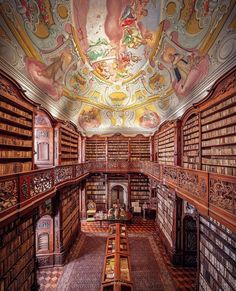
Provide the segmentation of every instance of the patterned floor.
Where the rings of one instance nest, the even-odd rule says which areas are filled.
[[[128,225],[128,233],[133,235],[138,234],[152,234],[154,238],[157,247],[159,251],[169,273],[173,281],[175,286],[175,290],[180,291],[189,291],[196,290],[195,286],[196,270],[195,268],[187,268],[173,267],[170,262],[163,246],[160,241],[159,237],[156,235],[155,226],[154,220],[149,219],[145,219],[145,220],[141,217],[134,217],[131,224]],[[40,291],[51,291],[55,290],[59,279],[63,272],[63,267],[57,268],[42,269],[38,271],[38,283],[40,286]],[[81,228],[83,233],[104,233],[108,232],[108,224],[103,223],[101,227],[99,222],[90,222],[82,221]],[[73,247],[68,257],[68,261],[74,257],[73,251]],[[79,237],[76,242],[77,245],[79,241]]]

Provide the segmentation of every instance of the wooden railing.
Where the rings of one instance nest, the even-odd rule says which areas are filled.
[[[196,207],[201,214],[213,217],[230,229],[236,232],[236,178],[232,176],[220,175],[203,171],[186,169],[180,167],[160,165],[156,163],[147,161],[133,161],[111,160],[107,162],[90,162],[82,164],[61,166],[54,167],[49,169],[39,170],[11,175],[7,175],[0,178],[0,223],[5,220],[10,216],[13,216],[22,211],[26,211],[28,207],[35,207],[50,197],[54,195],[59,188],[69,183],[75,183],[85,178],[89,173],[100,172],[112,173],[116,172],[118,173],[137,172],[145,174],[157,181],[174,189],[179,196]]]

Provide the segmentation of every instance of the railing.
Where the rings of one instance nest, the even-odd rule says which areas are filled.
[[[160,165],[156,163],[147,161],[133,161],[111,160],[107,162],[97,161],[74,165],[58,166],[53,168],[22,173],[0,177],[0,221],[20,211],[33,203],[38,202],[55,194],[58,188],[72,182],[78,182],[86,177],[89,173],[100,172],[114,173],[115,172],[137,172],[145,174],[154,179],[174,189],[178,195],[195,206],[201,214],[211,216],[217,219],[231,229],[236,230],[236,178],[232,176],[228,176],[210,173],[204,171],[185,169],[180,167],[172,166]]]

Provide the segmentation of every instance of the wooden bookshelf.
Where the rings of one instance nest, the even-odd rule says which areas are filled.
[[[167,245],[167,249],[169,249],[173,247],[175,243],[173,240],[173,232],[175,232],[174,228],[173,230],[174,220],[175,196],[174,191],[160,184],[158,184],[156,189],[157,193],[157,219],[156,221],[159,228],[162,233],[166,239],[165,241]]]
[[[205,109],[201,113],[201,121],[202,143],[202,170],[219,173],[220,174],[232,175],[236,175],[236,96],[232,96],[228,98],[221,100]]]
[[[4,278],[4,290],[31,290],[36,280],[35,275],[36,264],[35,257],[35,242],[34,221],[32,217],[22,219],[18,219],[6,226],[1,229],[0,267],[0,273],[2,278]]]
[[[150,139],[149,137],[145,137],[141,135],[138,135],[138,136],[130,138],[129,140],[130,154],[130,159],[131,161],[138,160],[150,160]]]
[[[129,159],[129,139],[120,135],[114,135],[116,136],[109,137],[107,140],[107,145],[108,157],[107,155],[108,160],[124,160],[128,161]]]
[[[130,199],[131,203],[137,201],[139,201],[139,204],[142,208],[142,206],[145,202],[148,203],[149,203],[150,197],[150,191],[149,178],[145,176],[142,174],[130,174]]]
[[[172,121],[172,123],[168,123],[164,125],[161,127],[159,132],[158,133],[158,163],[161,164],[170,165],[174,165],[175,163],[175,125]]]
[[[75,236],[78,232],[79,228],[79,199],[78,186],[74,185],[72,186],[68,186],[62,189],[60,194],[61,204],[60,210],[61,212],[61,238],[64,250],[65,249],[66,249],[70,246],[71,242]]]
[[[86,197],[87,201],[90,200],[91,200],[96,203],[96,209],[97,211],[104,210],[105,212],[106,208],[107,201],[106,190],[106,178],[105,174],[93,174],[86,179]]]
[[[76,127],[70,124],[71,123],[66,123],[64,124],[59,122],[55,130],[55,148],[56,146],[55,163],[57,165],[64,165],[75,164],[79,162],[79,134],[76,130]]]
[[[234,273],[235,265],[235,234],[217,221],[211,218],[200,216],[200,236],[199,240],[200,248],[200,257],[199,268],[200,272],[199,277],[199,285],[200,289],[217,290],[235,290],[235,271]]]
[[[0,91],[0,175],[22,172],[23,171],[29,171],[33,169],[33,137],[34,135],[33,130],[34,106],[30,103],[22,92],[22,90],[18,85],[13,83],[7,77],[0,73],[0,84],[1,82]]]
[[[199,114],[197,113],[193,113],[185,119],[182,125],[182,165],[184,168],[193,169],[201,169],[200,146],[200,137],[199,118]]]
[[[107,151],[106,139],[107,138],[103,137],[93,136],[95,137],[87,138],[86,139],[85,144],[86,142],[85,153],[85,157],[86,161],[106,161],[106,155],[107,155],[106,151]]]
[[[120,134],[117,134],[112,136],[106,137],[96,135],[92,137],[87,137],[85,144],[85,151],[86,161],[98,161],[121,160],[131,161],[140,160],[150,160],[151,150],[151,142],[149,137],[146,137],[140,134],[134,137],[127,137]]]
[[[153,161],[156,162],[158,161],[158,131],[154,133],[152,141],[153,143]]]

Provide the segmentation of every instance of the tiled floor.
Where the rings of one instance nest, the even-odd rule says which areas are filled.
[[[39,287],[40,285],[40,291],[42,290],[47,291],[55,290],[57,286],[58,280],[60,277],[63,271],[63,267],[56,267],[52,268],[47,268],[38,270],[37,276],[38,282]]]
[[[176,290],[181,291],[185,291],[195,290],[196,268],[187,268],[173,267],[171,264],[163,246],[161,243],[159,238],[156,234],[155,228],[155,224],[154,220],[148,219],[144,220],[141,216],[132,218],[132,223],[128,225],[128,233],[144,233],[153,234],[158,247],[162,255],[165,262],[176,287]],[[42,269],[38,271],[38,283],[40,286],[40,291],[51,291],[56,289],[57,284],[58,280],[61,275],[63,271],[63,267],[58,268],[54,268]],[[91,222],[81,221],[81,228],[82,232],[90,232],[94,233],[101,232],[108,232],[108,224],[103,223],[101,228],[99,222]]]

